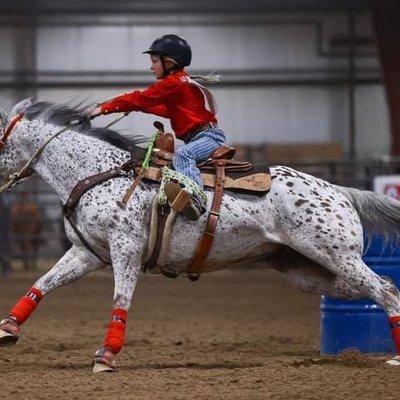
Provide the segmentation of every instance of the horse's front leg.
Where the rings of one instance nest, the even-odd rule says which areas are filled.
[[[114,287],[113,308],[106,336],[103,343],[103,347],[96,351],[94,359],[94,363],[93,372],[112,372],[115,368],[115,355],[120,352],[124,344],[127,318],[127,313],[131,305],[133,295],[141,269],[141,250],[139,244],[132,244],[128,246],[123,246],[127,249],[124,251],[118,243],[114,250],[111,246],[111,254],[114,276]]]
[[[40,278],[16,304],[11,310],[7,318],[0,322],[0,346],[6,346],[15,344],[18,340],[20,335],[20,327],[30,316],[44,296],[60,286],[67,284],[78,279],[87,273],[105,266],[105,264],[100,261],[85,249],[74,245],[64,255],[45,275]]]

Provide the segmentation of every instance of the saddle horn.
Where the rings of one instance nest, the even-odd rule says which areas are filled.
[[[155,121],[153,124],[154,126],[159,132],[164,133],[165,133],[164,126],[160,121]]]

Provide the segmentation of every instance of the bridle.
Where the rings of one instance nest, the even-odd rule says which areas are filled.
[[[14,173],[10,174],[7,181],[0,188],[0,194],[5,191],[15,186],[16,184],[32,175],[34,171],[33,171],[32,167],[35,161],[39,158],[43,151],[50,142],[57,137],[67,130],[70,129],[72,124],[68,124],[47,139],[45,141],[34,154],[30,160],[23,166],[19,172]],[[12,119],[12,120],[8,125],[0,141],[0,151],[5,147],[8,139],[11,135],[16,124],[24,117],[24,113],[20,113]],[[116,123],[129,114],[130,113],[124,113],[123,115],[117,118],[104,127],[108,128]]]
[[[8,123],[3,135],[0,140],[0,150],[1,150],[5,147],[6,143],[12,132],[15,126],[24,116],[24,114],[23,113],[19,113],[12,119],[10,123]]]
[[[35,153],[29,161],[23,166],[19,172],[13,173],[9,176],[7,182],[0,187],[0,194],[14,186],[19,182],[27,178],[33,174],[32,166],[42,153],[45,148],[48,144],[51,141],[65,131],[70,128],[70,125],[67,125],[47,139],[42,145]],[[23,118],[24,114],[20,113],[14,118],[8,126],[4,133],[0,143],[0,151],[6,146],[6,143],[12,132],[16,124]]]

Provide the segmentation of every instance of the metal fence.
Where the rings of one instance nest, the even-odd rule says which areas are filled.
[[[4,194],[0,198],[0,266],[2,274],[7,274],[13,268],[18,268],[26,270],[35,270],[39,263],[51,263],[62,255],[71,245],[65,235],[61,211],[61,203],[55,192],[42,180],[37,175],[33,177]]]
[[[288,165],[296,169],[321,178],[337,185],[353,187],[366,190],[373,190],[373,185],[374,177],[382,175],[395,175],[400,174],[400,158],[384,158],[372,160],[317,162],[313,161],[305,162],[288,163]]]

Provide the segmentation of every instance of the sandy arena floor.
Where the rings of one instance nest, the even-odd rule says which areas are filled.
[[[382,357],[366,356],[350,353],[337,358],[322,358],[319,354],[319,297],[300,293],[291,287],[274,271],[228,271],[203,276],[200,282],[192,283],[184,279],[174,280],[156,276],[144,276],[139,285],[128,324],[127,344],[118,358],[118,371],[112,374],[92,375],[90,365],[94,351],[101,345],[110,314],[113,283],[109,273],[93,275],[59,290],[45,298],[32,318],[24,325],[21,340],[15,347],[0,348],[0,385],[3,398],[16,400],[57,399],[153,399],[360,399],[365,400],[398,399],[400,388],[400,368],[385,365]],[[19,275],[0,280],[0,316],[5,314],[36,278]]]

